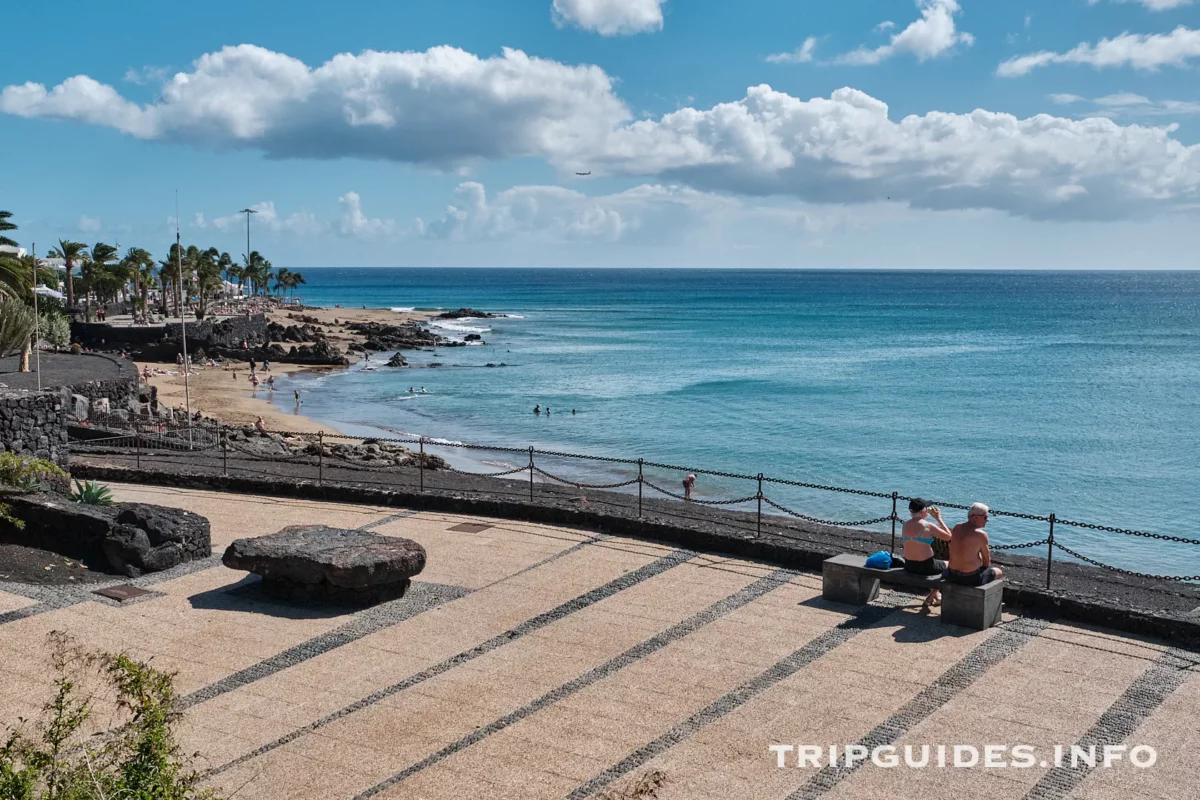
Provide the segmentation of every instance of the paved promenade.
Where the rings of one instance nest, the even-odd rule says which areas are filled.
[[[32,587],[0,582],[0,722],[34,714],[47,696],[45,641],[50,630],[66,630],[88,649],[123,650],[176,673],[185,710],[180,739],[212,786],[240,798],[584,798],[623,788],[652,770],[666,776],[658,797],[676,800],[763,798],[1178,798],[1200,783],[1200,656],[1144,639],[1006,615],[1004,625],[984,633],[944,626],[911,595],[887,592],[869,608],[829,604],[820,599],[820,576],[573,529],[445,514],[150,487],[115,486],[116,498],[179,506],[211,519],[215,557],[134,581],[152,593],[123,606],[97,597],[86,587]],[[405,598],[355,613],[284,606],[261,593],[254,579],[221,566],[219,556],[230,541],[300,523],[320,523],[412,538],[426,547],[430,561]],[[777,767],[770,745],[1027,745],[1049,761],[1054,745],[1122,744],[1156,747],[1157,764],[1141,770],[1123,761],[1113,768],[885,768],[868,763],[851,767]]]

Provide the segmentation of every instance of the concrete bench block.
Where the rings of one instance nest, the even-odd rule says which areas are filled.
[[[878,596],[880,581],[879,576],[857,564],[846,561],[844,557],[840,556],[825,560],[823,564],[822,578],[824,599],[836,602],[858,605],[866,605]]]
[[[979,587],[968,587],[947,583],[942,587],[943,599],[941,615],[942,622],[979,630],[985,630],[1001,622],[1004,580],[1000,579]]]

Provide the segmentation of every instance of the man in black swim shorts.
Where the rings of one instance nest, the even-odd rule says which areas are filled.
[[[968,511],[968,521],[955,526],[952,530],[949,565],[944,575],[947,581],[964,586],[980,586],[1002,578],[1003,572],[1001,568],[992,566],[988,535],[985,529],[990,513],[989,508],[982,503],[974,503]]]

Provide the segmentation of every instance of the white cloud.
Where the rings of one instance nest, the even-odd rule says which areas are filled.
[[[80,232],[89,233],[98,232],[101,228],[101,219],[90,217],[85,214],[78,219],[77,227]]]
[[[603,156],[588,154],[587,165],[612,173],[659,176],[709,190],[730,191],[750,195],[788,195],[818,203],[870,202],[887,198],[929,209],[989,208],[1035,218],[1110,218],[1148,214],[1159,208],[1200,201],[1200,145],[1189,147],[1172,138],[1173,128],[1122,126],[1104,118],[1077,120],[1041,115],[1026,119],[982,110],[961,114],[933,112],[892,122],[885,104],[855,89],[839,89],[830,97],[803,101],[764,85],[751,88],[743,100],[703,111],[689,108],[622,127],[611,135]]]
[[[1109,0],[1115,3],[1139,3],[1151,11],[1163,11],[1178,8],[1192,4],[1196,0]],[[1102,0],[1089,0],[1089,5],[1097,5]]]
[[[1085,64],[1096,68],[1131,67],[1139,70],[1154,71],[1164,66],[1184,67],[1191,59],[1200,58],[1200,31],[1180,26],[1168,34],[1137,34],[1123,33],[1111,39],[1105,38],[1094,44],[1085,42],[1066,52],[1044,51],[1011,58],[998,66],[996,74],[1002,77],[1024,76],[1035,69],[1054,64]]]
[[[1079,95],[1067,93],[1056,93],[1048,96],[1050,100],[1056,104],[1063,105],[1068,105],[1078,103],[1087,99]]]
[[[892,21],[883,21],[874,27],[873,31],[877,33],[882,33],[894,29],[897,25]]]
[[[358,237],[373,237],[390,236],[395,234],[395,224],[393,220],[367,217],[363,212],[361,206],[361,198],[356,192],[350,191],[337,200],[343,209],[343,213],[340,228],[343,235]]]
[[[557,26],[573,25],[606,36],[634,34],[662,30],[664,21],[662,7],[667,0],[553,0],[552,15]]]
[[[889,44],[874,48],[862,47],[838,57],[837,62],[852,65],[872,65],[880,63],[896,55],[911,54],[923,61],[947,54],[960,44],[970,47],[974,42],[974,37],[969,33],[957,31],[954,17],[961,9],[957,0],[917,0],[917,6],[921,13],[921,17],[893,36]],[[875,29],[880,30],[892,23],[882,23]]]
[[[814,60],[815,49],[818,40],[814,37],[808,37],[798,49],[793,52],[787,52],[769,55],[765,58],[768,62],[773,63],[791,64],[808,63]]]
[[[1079,112],[1078,116],[1087,116],[1115,118],[1174,117],[1190,116],[1200,114],[1200,102],[1172,100],[1156,100],[1134,93],[1122,92],[1095,98],[1090,100],[1076,95],[1050,95],[1052,101],[1067,104],[1091,104],[1091,109]]]
[[[628,108],[613,94],[611,80],[598,66],[570,66],[507,49],[499,56],[483,59],[454,47],[438,47],[422,52],[341,54],[315,69],[290,56],[243,44],[197,58],[192,72],[175,74],[155,102],[142,106],[123,98],[112,88],[82,74],[48,90],[38,83],[8,86],[0,93],[0,112],[109,126],[142,139],[176,141],[203,146],[257,148],[270,157],[334,158],[351,156],[455,167],[473,160],[545,155],[567,148],[585,150],[596,135],[629,118]]]
[[[373,53],[339,56],[316,70],[286,56],[243,45],[200,58],[193,73],[175,75],[157,103],[139,107],[83,75],[50,90],[29,83],[0,92],[0,111],[112,125],[144,137],[224,148],[256,148],[272,158],[375,158],[437,166],[460,166],[476,160],[536,156],[565,172],[592,171],[747,195],[792,197],[814,203],[902,202],[930,209],[988,208],[1031,218],[1105,219],[1143,216],[1200,201],[1200,146],[1185,146],[1173,136],[1174,128],[1121,125],[1104,118],[1075,119],[1041,115],[1026,119],[980,109],[963,115],[936,111],[892,121],[886,104],[850,87],[806,101],[764,86],[751,87],[743,99],[703,109],[685,107],[660,117],[631,121],[627,106],[612,92],[612,80],[597,66],[572,67],[510,51],[486,60],[453,48],[436,48],[424,53]],[[381,230],[346,195],[341,219],[322,222],[307,211],[281,217],[270,203],[260,204],[254,227],[299,233]],[[244,225],[244,217],[235,214],[208,222],[219,230]],[[1185,113],[1186,105],[1174,104],[1170,113]]]
[[[249,207],[256,212],[251,218],[251,231],[261,233],[265,231],[275,234],[285,233],[296,236],[315,236],[328,232],[330,224],[320,221],[311,211],[303,210],[282,216],[277,212],[273,201],[264,201]],[[213,218],[208,224],[220,232],[245,231],[246,215],[241,213],[234,214]],[[197,215],[197,220],[202,222],[202,215]]]
[[[417,229],[424,238],[465,242],[523,242],[540,244],[579,243],[673,246],[694,245],[697,239],[726,240],[726,230],[732,238],[752,239],[766,228],[772,236],[808,237],[836,227],[844,215],[840,212],[817,212],[793,203],[785,207],[747,206],[738,199],[700,191],[681,185],[644,184],[616,194],[593,196],[559,186],[516,186],[489,197],[483,184],[466,181],[455,190],[455,200],[436,221],[418,221]]]
[[[155,66],[147,66],[140,68],[128,68],[123,78],[125,82],[141,85],[156,85],[164,83],[170,73],[169,67]]]

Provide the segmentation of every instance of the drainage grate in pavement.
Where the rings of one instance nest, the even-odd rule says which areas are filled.
[[[477,523],[461,523],[449,528],[449,530],[455,532],[478,533],[493,527],[491,524]]]
[[[111,586],[96,590],[92,593],[120,602],[122,602],[150,594],[151,592],[129,584]]]

